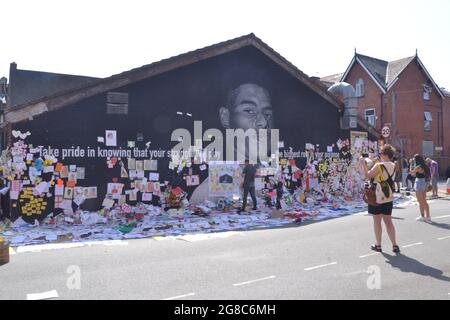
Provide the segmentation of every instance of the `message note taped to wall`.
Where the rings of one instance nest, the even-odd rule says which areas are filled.
[[[106,146],[117,146],[117,132],[114,130],[106,130],[105,136],[106,140]]]

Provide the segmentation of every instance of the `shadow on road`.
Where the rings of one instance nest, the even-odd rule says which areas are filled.
[[[450,224],[440,223],[433,222],[429,223],[431,226],[435,226],[443,229],[450,230]]]
[[[400,271],[405,272],[410,272],[418,274],[424,276],[429,276],[439,280],[450,282],[450,277],[444,275],[442,271],[438,269],[428,266],[424,264],[419,261],[404,255],[400,254],[394,256],[386,254],[387,253],[382,253],[385,258],[387,259],[387,263],[391,265],[392,267],[400,269]]]

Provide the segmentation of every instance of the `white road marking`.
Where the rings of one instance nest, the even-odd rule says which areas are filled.
[[[423,245],[423,242],[417,242],[419,243],[415,243],[407,245],[402,246],[402,248],[405,248],[419,245]]]
[[[38,245],[32,245],[17,247],[16,253],[35,252],[40,252],[46,250],[66,249],[71,248],[87,246],[99,245],[112,246],[124,246],[128,245],[128,241],[118,240],[106,240],[104,241],[91,241],[85,242],[63,243],[53,243]]]
[[[80,247],[85,246],[81,243],[60,243],[58,244],[49,244],[37,245],[33,245],[18,247],[16,250],[17,253],[32,252],[40,252],[43,250],[64,249],[69,248]]]
[[[444,237],[438,238],[438,240],[442,240],[450,238],[450,236],[446,236]]]
[[[56,290],[51,290],[53,291],[49,291],[40,293],[31,294],[27,294],[27,300],[39,300],[55,298],[59,297],[59,296]]]
[[[438,219],[450,217],[450,215],[446,215],[442,216],[432,217],[433,221],[435,219]]]
[[[379,252],[374,252],[376,253],[372,253],[364,255],[359,256],[359,258],[363,258],[374,255],[378,255],[382,253]]]
[[[182,298],[195,295],[195,293],[190,293],[186,294],[178,296],[168,298],[164,299],[161,300],[171,300],[175,299]]]
[[[272,275],[272,276],[267,277],[253,280],[240,283],[234,284],[232,285],[235,286],[239,286],[248,284],[260,281],[271,279],[275,278],[276,277]]]
[[[337,262],[334,262],[330,263],[322,265],[311,267],[303,269],[306,271],[309,271],[320,268],[328,266],[337,264]]]
[[[192,234],[177,236],[173,237],[177,240],[183,240],[189,242],[194,242],[198,241],[214,239],[221,238],[227,238],[236,235],[240,235],[243,233],[241,232],[229,231],[231,232],[220,232],[216,233],[200,234]]]

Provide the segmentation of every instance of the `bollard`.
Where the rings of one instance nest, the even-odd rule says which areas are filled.
[[[8,263],[9,261],[9,244],[8,242],[3,240],[4,239],[0,239],[0,266]]]
[[[447,181],[447,189],[446,190],[447,194],[450,194],[450,178],[448,178]]]

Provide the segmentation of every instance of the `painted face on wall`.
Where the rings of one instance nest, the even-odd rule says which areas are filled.
[[[273,111],[269,93],[263,88],[255,84],[248,83],[239,86],[231,92],[228,103],[227,108],[221,108],[220,113],[222,125],[226,128],[236,129],[240,128],[244,130],[251,129],[273,129]]]

